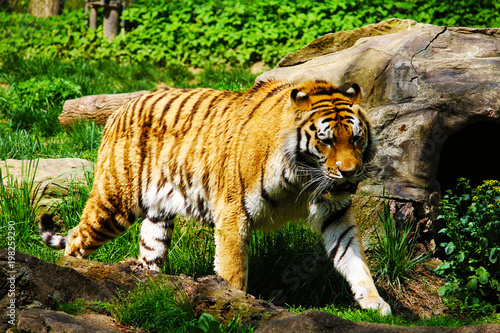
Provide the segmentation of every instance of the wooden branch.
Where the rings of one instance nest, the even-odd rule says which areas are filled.
[[[118,107],[134,98],[138,97],[148,92],[149,91],[138,91],[140,92],[116,94],[91,95],[76,99],[66,101],[63,106],[63,110],[58,119],[61,125],[66,126],[70,125],[80,119],[87,119],[92,120],[99,124],[105,124],[107,119]]]

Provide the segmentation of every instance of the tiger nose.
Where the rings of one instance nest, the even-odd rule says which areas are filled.
[[[341,161],[337,161],[336,164],[341,175],[346,178],[351,176],[356,173],[357,169],[357,165],[354,164],[350,165],[344,165]]]

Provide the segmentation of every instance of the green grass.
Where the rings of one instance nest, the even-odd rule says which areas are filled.
[[[403,221],[401,225],[397,225],[390,211],[389,203],[384,203],[382,211],[377,213],[381,222],[381,232],[375,230],[375,241],[371,247],[370,251],[372,257],[376,258],[373,269],[373,273],[376,278],[381,278],[388,282],[390,286],[401,288],[401,282],[410,277],[415,266],[420,265],[427,259],[428,254],[424,253],[419,255],[415,255],[415,242],[418,235],[418,230],[413,230],[413,224],[407,221]]]
[[[428,318],[420,318],[416,316],[410,317],[406,317],[401,315],[383,316],[377,311],[369,310],[364,310],[354,307],[338,307],[334,305],[330,305],[323,307],[312,307],[308,308],[300,307],[292,307],[288,310],[297,314],[310,309],[326,312],[354,322],[363,322],[401,326],[434,326],[455,327],[459,327],[467,325],[500,324],[500,314],[482,317],[466,318],[447,315],[439,315]]]
[[[168,285],[150,282],[148,283],[139,284],[134,292],[120,296],[116,302],[110,306],[111,314],[121,323],[128,326],[133,326],[140,327],[149,332],[184,332],[186,324],[192,322],[195,316],[192,308],[186,296],[169,288]]]
[[[296,223],[289,223],[281,229],[272,233],[253,231],[250,244],[249,269],[249,283],[248,292],[263,299],[272,300],[276,305],[305,306],[321,306],[332,303],[341,306],[353,305],[352,293],[348,284],[335,270],[325,251],[322,238],[313,232],[304,225]]]
[[[237,318],[233,319],[227,326],[217,322],[213,316],[205,313],[196,318],[192,305],[183,291],[175,289],[169,284],[155,280],[139,283],[131,292],[119,294],[117,298],[109,302],[92,302],[88,303],[83,299],[78,299],[73,303],[59,305],[58,310],[74,315],[82,313],[88,308],[114,317],[116,321],[126,326],[140,328],[144,331],[152,333],[163,332],[223,333],[253,332],[252,328],[247,328],[240,324]]]
[[[245,69],[236,67],[231,69],[212,67],[208,67],[195,74],[191,73],[186,66],[178,65],[159,67],[149,64],[137,64],[119,65],[111,61],[90,61],[76,60],[71,62],[41,57],[22,58],[15,51],[0,56],[0,159],[25,159],[59,157],[77,157],[95,161],[103,127],[87,121],[83,121],[65,129],[60,126],[57,117],[61,112],[65,100],[93,94],[121,93],[143,90],[155,90],[160,84],[182,88],[205,87],[232,90],[244,90],[252,86],[256,76]]]
[[[37,210],[38,201],[32,194],[41,190],[34,184],[34,177],[38,165],[37,161],[25,161],[22,167],[22,171],[21,180],[15,179],[10,175],[7,168],[5,175],[0,171],[0,177],[3,181],[0,184],[0,248],[7,249],[7,237],[10,223],[14,222],[15,242],[16,251],[20,251],[26,253],[45,259],[51,263],[56,259],[57,255],[54,251],[41,245],[44,244],[38,234],[38,224],[34,223]]]

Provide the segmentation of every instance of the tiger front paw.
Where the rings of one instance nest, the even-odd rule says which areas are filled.
[[[366,296],[357,300],[362,309],[368,309],[379,310],[382,316],[383,315],[384,316],[391,315],[391,309],[390,305],[386,302],[379,296]]]

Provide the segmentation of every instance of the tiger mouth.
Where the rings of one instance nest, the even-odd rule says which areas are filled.
[[[356,192],[358,183],[352,183],[348,181],[347,181],[340,184],[335,184],[325,191],[324,194],[332,193],[347,192],[353,194]]]

